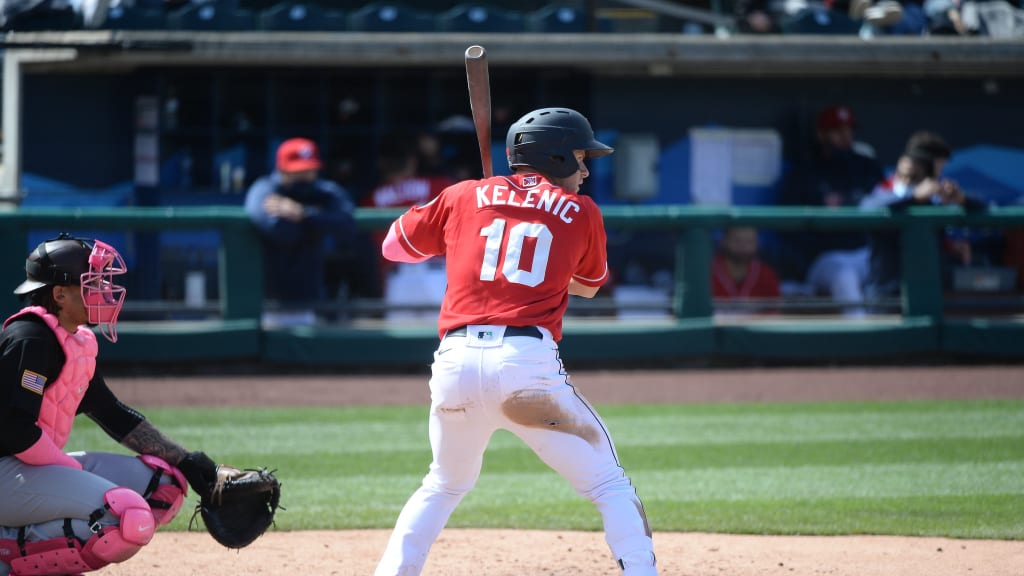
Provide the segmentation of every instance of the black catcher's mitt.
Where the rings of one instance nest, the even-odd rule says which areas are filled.
[[[241,470],[223,465],[215,466],[214,478],[208,473],[210,461],[203,453],[193,453],[185,460],[206,459],[207,465],[199,464],[208,471],[203,476],[203,491],[190,481],[201,497],[192,521],[200,514],[207,530],[215,540],[226,547],[237,549],[247,546],[264,533],[272,524],[279,505],[281,486],[273,471],[264,468]],[[183,473],[188,465],[183,461]]]

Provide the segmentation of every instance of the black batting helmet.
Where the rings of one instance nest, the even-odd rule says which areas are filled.
[[[63,232],[59,237],[42,242],[28,255],[25,265],[26,279],[13,292],[18,295],[27,294],[48,285],[79,285],[81,276],[90,270],[89,258],[94,246],[88,241],[73,237]]]
[[[612,154],[614,149],[596,140],[591,125],[585,117],[574,110],[566,108],[543,108],[528,113],[514,123],[508,131],[506,143],[509,167],[529,166],[547,175],[559,178],[566,178],[578,171],[578,164],[574,156],[574,150],[585,150],[588,159]]]

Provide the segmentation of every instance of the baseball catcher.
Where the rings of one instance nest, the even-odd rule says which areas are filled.
[[[191,452],[179,465],[188,482],[197,492],[200,500],[193,518],[200,515],[207,530],[215,540],[226,547],[238,549],[247,546],[264,533],[273,522],[280,498],[280,483],[273,472],[264,468],[243,470],[224,465],[216,465],[204,452]]]
[[[127,291],[116,282],[128,269],[116,248],[98,239],[85,239],[63,234],[40,243],[25,259],[25,278],[13,292],[27,302],[25,307],[9,316],[0,328],[0,576],[78,575],[128,560],[149,543],[159,527],[168,524],[178,514],[190,487],[199,495],[201,514],[213,537],[226,546],[241,547],[253,542],[272,523],[279,496],[279,482],[267,471],[243,471],[217,464],[203,453],[188,449],[166,435],[140,412],[119,400],[100,372],[96,331],[110,342],[117,342],[116,324]],[[112,440],[134,454],[95,451],[65,452],[78,414],[91,418]]]

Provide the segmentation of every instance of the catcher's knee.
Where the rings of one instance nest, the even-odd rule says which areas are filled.
[[[120,520],[118,525],[104,527],[97,530],[95,536],[89,539],[82,548],[82,556],[94,569],[112,563],[121,562],[131,557],[150,541],[155,532],[156,526],[151,508],[141,496],[128,488],[119,487],[109,490],[104,496],[105,508]]]
[[[158,527],[170,523],[179,511],[187,494],[188,483],[181,471],[156,456],[148,455],[140,455],[139,459],[154,471],[149,483],[143,495],[150,506]]]
[[[104,493],[104,506],[96,510],[90,518],[92,534],[84,543],[73,534],[70,518],[65,521],[65,537],[26,543],[23,531],[12,546],[0,546],[7,550],[9,558],[4,558],[11,566],[12,573],[21,576],[45,576],[93,571],[113,563],[123,562],[134,555],[151,540],[156,528],[151,508],[141,496],[129,488],[117,487]],[[102,525],[99,520],[109,513],[118,519],[118,524]]]

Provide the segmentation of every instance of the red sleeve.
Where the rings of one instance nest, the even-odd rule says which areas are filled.
[[[721,256],[715,255],[712,260],[710,276],[711,276],[711,293],[713,298],[727,298],[730,296],[729,291],[722,279],[724,272]]]
[[[764,297],[772,297],[777,298],[781,296],[780,283],[777,275],[773,268],[761,262],[761,272],[758,284],[757,296]]]
[[[591,215],[589,223],[589,234],[587,247],[573,275],[574,279],[581,284],[592,287],[600,287],[608,281],[609,275],[607,263],[607,239],[602,215],[598,207],[589,196],[577,196],[576,200],[583,206],[586,214]]]
[[[396,231],[401,245],[409,254],[420,257],[441,255],[445,253],[445,241],[444,234],[445,224],[449,218],[451,211],[448,199],[450,189],[445,190],[441,195],[424,205],[412,207],[396,221]]]

